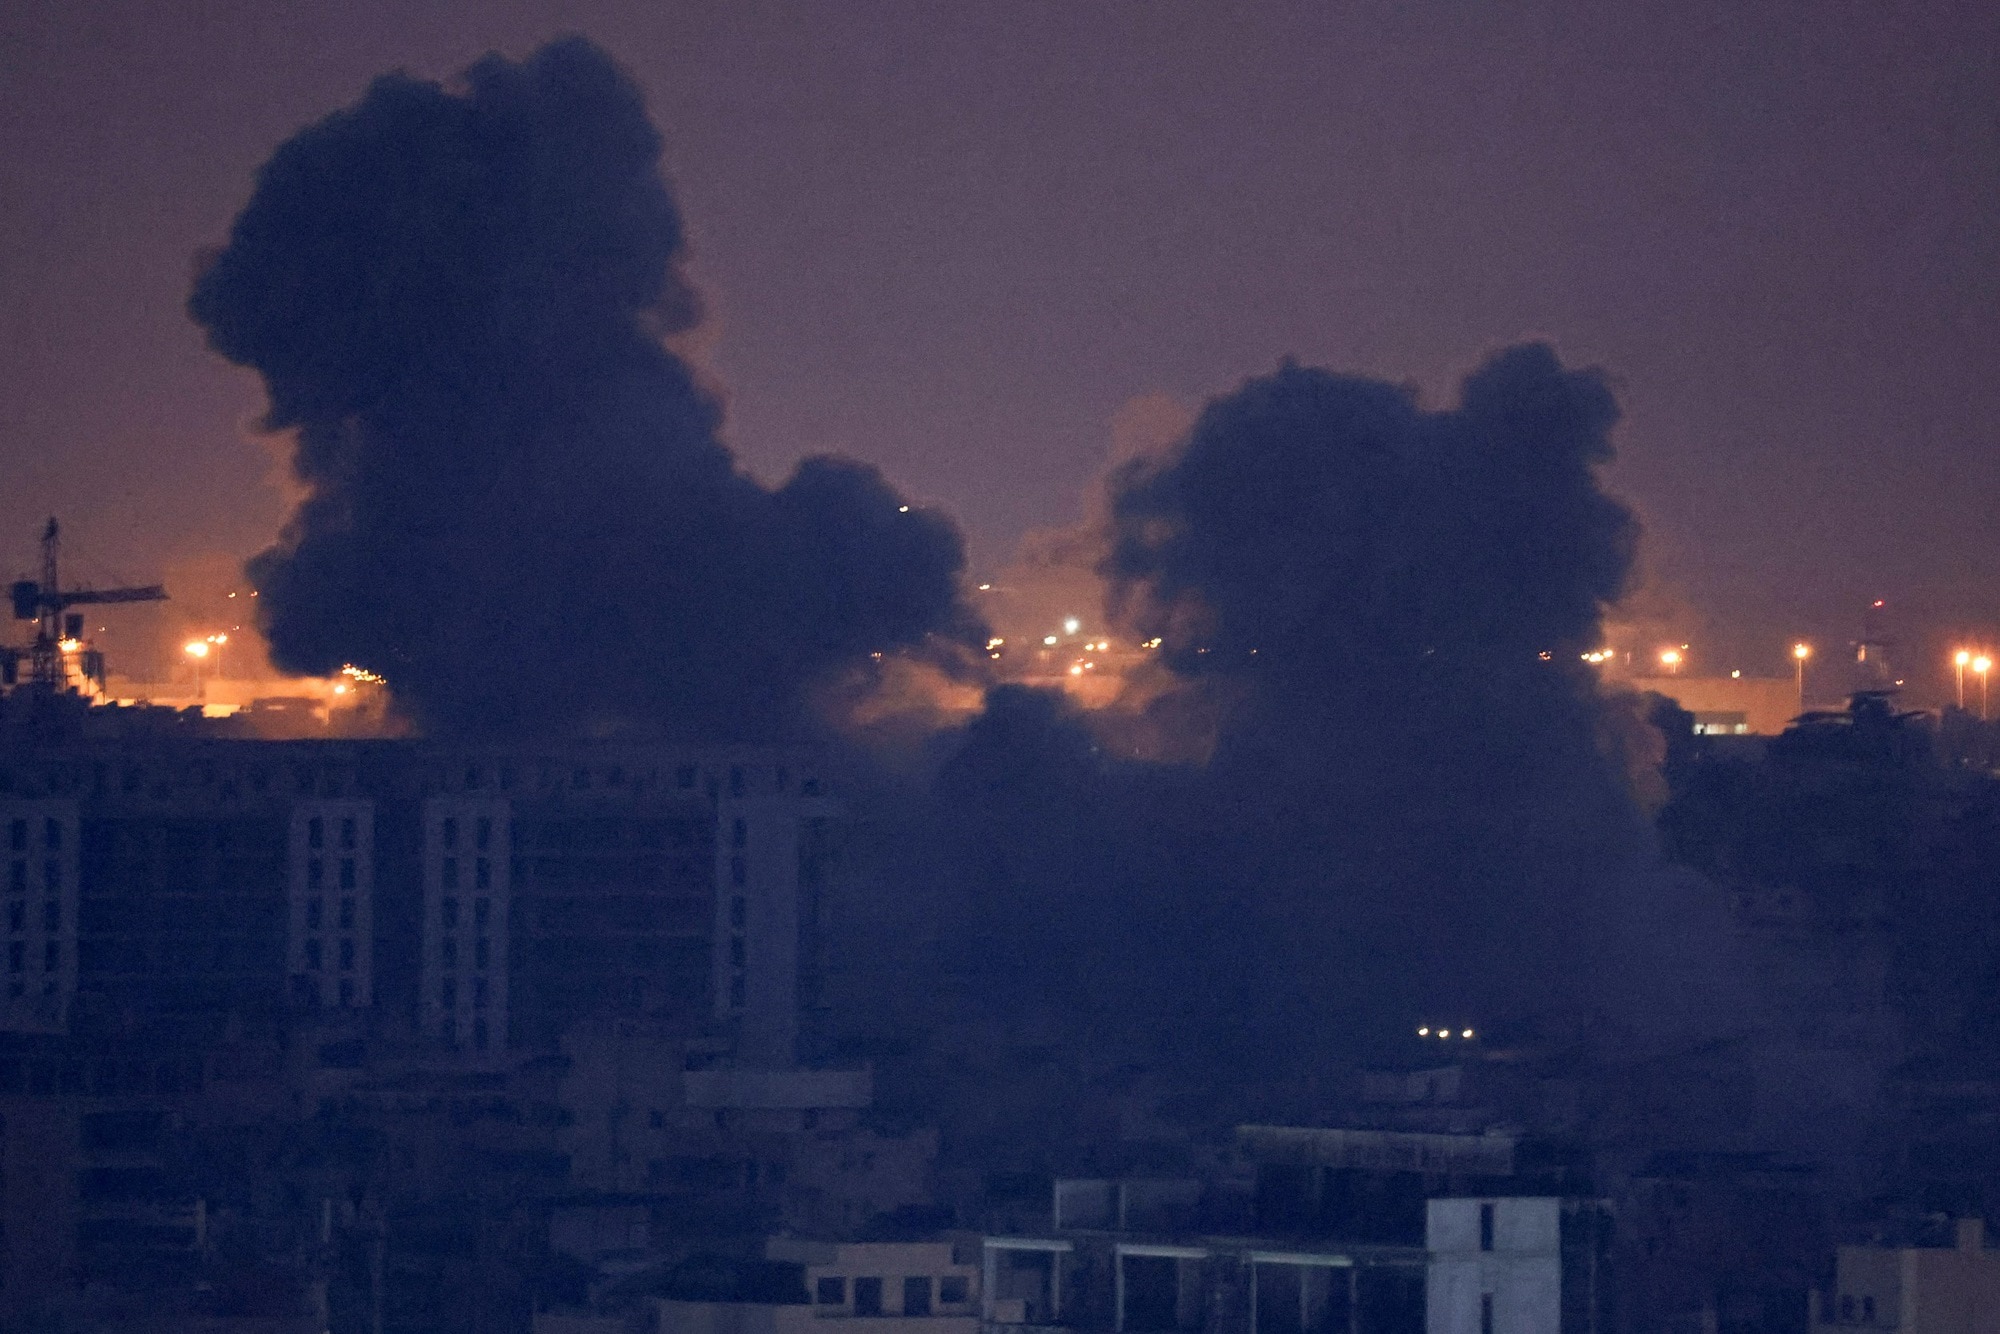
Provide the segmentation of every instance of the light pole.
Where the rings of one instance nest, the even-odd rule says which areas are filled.
[[[1966,668],[1973,658],[1969,651],[1960,648],[1954,655],[1953,661],[1956,671],[1956,705],[1962,712],[1965,706],[1964,689],[1964,674]]]
[[[1971,666],[1979,678],[1981,699],[1981,719],[1985,722],[1988,718],[1988,674],[1992,665],[1991,658],[1983,654],[1973,659]]]
[[[205,640],[195,640],[184,644],[184,652],[190,660],[194,678],[194,684],[198,701],[204,698],[201,668],[203,660],[210,656],[210,644]]]
[[[1797,642],[1792,651],[1795,661],[1796,688],[1799,714],[1803,714],[1805,710],[1805,671],[1806,663],[1811,654],[1810,646],[1803,642]]]

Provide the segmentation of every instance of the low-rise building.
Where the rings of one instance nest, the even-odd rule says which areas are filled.
[[[1841,1246],[1838,1250],[1834,1290],[1814,1295],[1813,1334],[1851,1334],[1862,1331],[1902,1334],[2000,1334],[2000,1251],[1986,1247],[1983,1220],[1968,1219],[1957,1222],[1954,1247]]]

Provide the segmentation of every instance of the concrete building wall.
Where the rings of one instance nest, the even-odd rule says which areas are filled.
[[[356,1009],[372,1004],[375,855],[374,803],[366,800],[313,798],[299,801],[292,809],[287,840],[287,967],[293,1001],[328,1009]]]
[[[511,803],[505,798],[485,796],[430,796],[423,803],[421,850],[423,883],[422,1022],[426,1031],[475,1054],[508,1046],[511,895]]]
[[[1496,1199],[1438,1199],[1427,1202],[1426,1245],[1431,1257],[1426,1279],[1427,1334],[1562,1334],[1561,1234],[1562,1201],[1554,1198],[1500,1198]]]
[[[4,948],[0,948],[0,970],[4,970],[4,1005],[0,1005],[0,1028],[34,1031],[62,1027],[76,990],[80,824],[78,803],[73,799],[54,798],[0,799],[0,855],[5,857],[0,921],[5,927]]]

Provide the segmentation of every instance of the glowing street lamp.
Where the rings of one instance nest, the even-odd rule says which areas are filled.
[[[1803,715],[1805,699],[1804,691],[1805,685],[1805,665],[1811,654],[1811,647],[1806,642],[1797,642],[1792,651],[1795,661],[1797,700],[1798,711]]]
[[[1968,650],[1960,649],[1954,655],[1953,659],[1956,675],[1956,705],[1962,712],[1965,703],[1964,694],[1964,675],[1966,667],[1971,663],[1972,655]]]
[[[1662,666],[1668,674],[1677,674],[1684,658],[1681,650],[1670,648],[1660,652],[1659,659]]]

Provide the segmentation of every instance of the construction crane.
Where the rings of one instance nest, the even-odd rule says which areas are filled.
[[[14,581],[10,589],[14,619],[36,622],[35,638],[27,649],[10,648],[0,651],[0,682],[10,686],[25,686],[54,693],[102,694],[105,684],[104,655],[83,640],[84,616],[68,610],[73,606],[165,601],[169,597],[163,586],[63,590],[59,577],[60,531],[56,518],[50,517],[42,535],[42,579]]]

